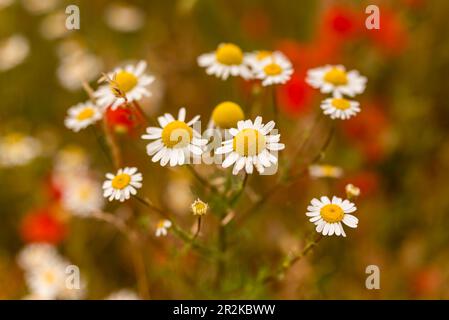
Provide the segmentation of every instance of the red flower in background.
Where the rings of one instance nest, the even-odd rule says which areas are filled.
[[[119,107],[114,110],[109,107],[106,111],[106,122],[115,132],[132,134],[134,129],[141,125],[143,122],[139,114],[129,107]]]
[[[336,6],[331,6],[324,11],[320,20],[322,23],[319,30],[319,38],[328,40],[333,39],[341,41],[351,40],[359,36],[361,27],[364,27],[362,11],[350,7]]]
[[[254,8],[250,10],[246,10],[241,19],[241,27],[244,32],[250,37],[254,39],[261,39],[265,38],[268,32],[270,31],[272,23],[270,18],[265,11],[259,8]]]
[[[44,242],[54,244],[60,243],[65,237],[67,233],[66,225],[57,217],[51,208],[41,208],[28,213],[23,219],[21,223],[20,232],[23,240],[28,243],[31,242]]]
[[[362,153],[368,161],[376,162],[381,160],[385,155],[387,146],[386,141],[389,125],[388,119],[381,104],[377,103],[372,103],[366,104],[362,103],[362,111],[358,115],[344,122],[343,125],[344,132],[348,138]]]
[[[305,81],[305,74],[294,73],[289,81],[284,85],[277,87],[277,95],[280,107],[286,113],[292,116],[296,116],[309,110],[311,106],[311,102],[313,97],[314,91]]]
[[[444,281],[440,270],[434,267],[426,267],[416,272],[412,275],[411,284],[411,290],[413,295],[417,297],[423,297],[434,296],[437,292]]]

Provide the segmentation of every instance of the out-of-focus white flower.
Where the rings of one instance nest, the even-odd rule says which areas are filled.
[[[188,179],[170,179],[166,188],[165,197],[167,204],[171,210],[177,213],[181,213],[186,212],[186,208],[191,204],[193,200],[193,196],[191,190],[190,184]]]
[[[42,264],[38,267],[28,270],[25,276],[26,281],[29,288],[31,292],[36,294],[44,299],[56,299],[65,286],[66,284],[66,276],[65,271],[67,265],[61,261],[53,261],[50,263],[42,262]]]
[[[330,178],[339,178],[343,175],[343,171],[342,168],[330,165],[310,165],[309,168],[309,173],[311,177],[316,178],[323,178],[321,177]]]
[[[64,11],[59,11],[52,13],[43,18],[42,22],[41,22],[39,30],[42,37],[49,40],[53,40],[61,38],[65,36],[71,32],[66,26],[66,22],[67,16]]]
[[[83,217],[87,217],[94,212],[101,210],[104,204],[104,199],[102,196],[102,191],[101,184],[91,178],[83,177],[84,178],[71,179],[64,188],[62,198],[62,203],[65,209],[71,212],[72,214]]]
[[[20,133],[10,133],[0,138],[0,166],[6,167],[10,167],[23,165],[27,164],[41,154],[41,145],[40,141],[33,137],[24,135]]]
[[[137,189],[140,189],[142,186],[142,174],[138,172],[138,169],[134,167],[126,167],[118,170],[116,174],[108,173],[106,175],[107,180],[103,183],[103,187],[104,191],[103,195],[105,198],[109,198],[109,201],[118,200],[122,202],[130,198],[131,195],[137,195]]]
[[[22,0],[22,4],[25,9],[32,14],[38,15],[39,14],[47,13],[51,11],[56,8],[60,1],[61,0]]]
[[[165,220],[160,220],[157,224],[155,234],[156,237],[165,236],[168,234],[168,229],[172,226],[172,222],[168,220],[164,219]]]
[[[101,59],[95,55],[83,50],[75,50],[73,53],[63,57],[57,71],[57,76],[60,83],[65,89],[73,91],[80,89],[82,86],[83,81],[89,82],[95,79],[100,74],[102,66]]]
[[[147,65],[145,61],[139,61],[136,66],[129,64],[122,68],[120,67],[107,74],[109,84],[100,86],[94,94],[97,100],[97,103],[104,108],[110,107],[115,109],[127,101],[127,102],[138,101],[144,97],[147,97],[151,95],[150,91],[146,88],[155,80],[153,76],[145,74],[145,72]],[[122,95],[126,96],[126,99]]]
[[[133,291],[129,289],[121,289],[119,290],[114,292],[105,298],[105,300],[140,300],[139,296]]]
[[[137,7],[125,4],[119,3],[113,3],[108,6],[105,11],[105,21],[108,26],[112,29],[121,32],[134,32],[142,28],[145,22],[145,16],[142,10]]]
[[[352,184],[347,184],[345,187],[345,189],[348,199],[352,199],[358,197],[360,194],[361,193],[360,188],[357,187]]]
[[[283,84],[290,80],[291,76],[293,73],[293,68],[291,62],[280,52],[274,52],[272,55],[262,60],[258,66],[254,69],[255,77],[262,80],[262,86],[268,86],[278,84]]]
[[[78,176],[86,175],[89,167],[89,159],[85,150],[78,146],[74,145],[68,145],[61,149],[56,155],[54,162],[54,170],[55,174],[59,177],[66,176],[73,176],[74,174]]]
[[[15,0],[0,0],[0,10],[5,8],[11,5],[14,1]]]
[[[13,68],[20,64],[25,60],[29,53],[30,49],[28,40],[22,35],[16,34],[4,40],[0,41],[0,71],[5,71]]]
[[[199,66],[206,68],[206,73],[209,75],[214,75],[225,81],[230,76],[240,76],[245,79],[249,79],[253,76],[245,60],[245,56],[241,49],[237,45],[230,43],[223,43],[218,46],[216,50],[212,52],[200,55],[197,59]]]
[[[78,104],[68,109],[68,114],[64,122],[66,127],[73,130],[73,131],[77,132],[83,129],[96,122],[102,118],[102,113],[100,109],[90,101],[86,101],[88,102]]]
[[[337,119],[346,120],[356,115],[360,111],[359,102],[342,98],[338,98],[334,97],[335,98],[329,98],[324,100],[321,104],[321,108],[324,114],[328,115],[332,119]]]
[[[17,261],[20,267],[25,270],[30,270],[39,267],[45,260],[49,263],[58,260],[58,253],[55,247],[52,245],[44,243],[33,243],[25,246],[18,254]]]
[[[264,50],[260,50],[249,53],[246,54],[246,61],[250,67],[254,70],[255,70],[259,69],[264,61],[266,61],[266,59],[271,57],[273,53],[272,51]]]

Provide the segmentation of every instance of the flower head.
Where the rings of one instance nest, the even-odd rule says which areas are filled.
[[[154,77],[144,73],[147,65],[145,61],[140,61],[136,66],[132,65],[128,65],[123,68],[118,68],[104,76],[109,84],[100,86],[98,90],[94,94],[97,100],[98,105],[105,108],[110,106],[113,110],[126,102],[138,101],[145,96],[150,96],[151,94],[146,87],[154,81]]]
[[[278,52],[274,52],[274,53],[260,62],[255,69],[255,74],[257,78],[262,80],[262,85],[267,86],[277,84],[283,84],[287,82],[291,77],[293,70],[291,62],[282,53]]]
[[[345,187],[345,189],[348,199],[352,199],[358,197],[360,194],[361,193],[360,188],[357,187],[352,184],[347,184]]]
[[[104,192],[103,195],[105,198],[109,198],[109,201],[118,200],[122,202],[130,198],[131,195],[137,194],[137,189],[140,189],[142,186],[142,174],[138,172],[138,169],[134,167],[126,167],[118,170],[116,174],[108,173],[106,175],[107,180],[103,184],[103,188]]]
[[[95,181],[86,177],[71,179],[63,192],[62,199],[63,207],[75,215],[85,217],[102,208],[104,203],[104,199],[102,196],[101,185]]]
[[[230,43],[221,43],[214,52],[201,55],[198,58],[198,62],[199,66],[207,68],[206,73],[210,75],[215,75],[225,81],[229,76],[240,76],[248,80],[252,75],[250,70],[246,64],[245,56],[241,49],[237,45]]]
[[[280,143],[280,134],[270,134],[275,126],[275,122],[271,121],[264,125],[261,117],[257,117],[253,123],[251,120],[241,121],[237,122],[237,128],[231,128],[229,132],[232,138],[222,143],[223,145],[215,150],[215,154],[226,154],[227,156],[222,165],[224,169],[234,164],[233,171],[234,176],[243,169],[249,174],[253,174],[253,167],[255,167],[259,173],[263,173],[265,169],[270,167],[277,162],[277,157],[272,153],[285,148],[284,144]]]
[[[43,243],[58,244],[67,236],[67,226],[56,213],[52,208],[41,208],[31,212],[26,215],[21,223],[21,235],[24,241],[28,243]]]
[[[346,95],[352,97],[363,92],[367,81],[366,77],[361,76],[358,71],[354,70],[347,72],[344,66],[340,65],[326,65],[326,66],[308,70],[306,80],[312,87],[320,89],[322,93],[331,93],[336,97],[341,97],[342,95]]]
[[[311,204],[307,207],[308,212],[306,214],[310,219],[308,220],[316,225],[316,231],[325,235],[333,235],[346,237],[342,224],[342,222],[349,227],[356,228],[358,223],[358,218],[350,214],[351,213],[356,211],[357,209],[354,204],[347,200],[343,200],[335,196],[330,200],[327,196],[322,196],[319,200],[315,198],[311,200]]]
[[[90,102],[86,102],[84,103],[80,103],[68,109],[68,113],[65,122],[66,127],[73,130],[73,131],[77,132],[85,128],[94,123],[102,118],[102,113],[97,106]]]
[[[168,234],[168,229],[172,226],[172,222],[169,220],[165,219],[164,220],[160,220],[157,224],[155,233],[156,237],[165,236]]]
[[[201,135],[194,129],[192,128],[193,124],[199,120],[199,116],[195,116],[191,121],[185,122],[186,111],[185,108],[180,108],[177,120],[169,112],[162,116],[158,117],[158,121],[161,127],[151,127],[147,128],[147,134],[142,135],[142,139],[149,140],[155,140],[147,145],[147,154],[152,157],[152,162],[160,162],[163,167],[169,163],[170,166],[183,165],[187,162],[191,154],[199,156],[203,153],[203,147],[208,141],[204,139],[201,139]]]
[[[244,113],[241,107],[237,104],[233,102],[229,101],[225,101],[218,104],[214,109],[212,113],[212,120],[214,125],[220,128],[224,129],[228,129],[236,126],[238,121],[244,120]]]
[[[35,138],[30,136],[27,136],[21,133],[16,132],[12,132],[0,138],[0,166],[7,167],[11,167],[16,166],[25,165],[40,155],[41,151],[41,142]]]
[[[309,167],[309,173],[311,177],[316,178],[320,178],[324,177],[329,178],[340,178],[343,174],[343,170],[339,167],[328,165],[312,165],[310,166]]]
[[[194,215],[205,215],[207,212],[209,207],[207,203],[204,202],[198,198],[198,199],[194,201],[191,205],[191,208]]]
[[[324,114],[329,115],[331,119],[340,119],[345,120],[350,118],[356,114],[360,111],[359,103],[356,101],[350,100],[340,97],[329,98],[324,100],[321,105],[321,110],[322,108]]]

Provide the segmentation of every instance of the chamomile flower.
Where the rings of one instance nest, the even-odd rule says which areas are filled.
[[[229,76],[240,76],[247,80],[253,76],[246,62],[245,56],[240,47],[231,43],[221,43],[214,52],[203,54],[198,57],[198,65],[206,68],[206,73],[209,75],[214,75],[225,81]]]
[[[127,65],[123,68],[120,67],[115,69],[114,71],[107,74],[109,80],[107,85],[101,85],[94,94],[97,100],[97,102],[100,106],[105,108],[109,106],[113,109],[115,109],[126,101],[130,102],[139,100],[146,96],[150,96],[151,94],[147,87],[154,81],[154,77],[144,73],[147,65],[145,61],[141,61],[135,65]]]
[[[225,101],[218,104],[214,109],[212,113],[211,120],[211,127],[218,127],[222,129],[227,129],[231,128],[236,127],[238,121],[244,120],[244,113],[241,107],[237,104],[233,102],[229,101]]]
[[[29,55],[30,49],[29,41],[23,36],[19,34],[15,34],[5,39],[0,41],[0,71],[6,71],[11,69],[17,66],[23,62],[27,57]]]
[[[246,61],[249,66],[254,70],[256,70],[260,68],[260,67],[267,58],[271,58],[271,57],[273,53],[272,51],[264,50],[260,50],[249,53],[246,54]]]
[[[0,138],[0,167],[11,167],[25,165],[37,157],[41,154],[42,147],[41,142],[37,139],[33,137],[24,135],[24,134],[16,132],[11,132]]]
[[[335,97],[329,98],[324,100],[321,104],[321,108],[325,115],[329,115],[331,119],[340,119],[345,120],[350,118],[360,112],[359,102],[351,100],[346,99],[341,97]]]
[[[292,64],[282,53],[278,52],[274,52],[271,56],[262,60],[255,70],[255,77],[262,80],[262,86],[268,86],[278,84],[284,84],[290,79],[293,72]]]
[[[25,276],[27,284],[30,289],[32,293],[36,294],[44,299],[56,299],[65,286],[66,276],[65,272],[67,264],[62,261],[52,261],[51,263],[47,263],[43,262],[39,267],[31,269],[27,272]]]
[[[363,92],[367,81],[366,77],[360,75],[358,71],[354,70],[347,72],[344,66],[340,65],[327,65],[325,66],[308,70],[307,75],[306,82],[315,88],[319,88],[322,93],[331,93],[336,97],[341,97],[342,95],[346,95],[352,97]]]
[[[51,263],[59,258],[58,253],[56,249],[53,245],[45,243],[32,243],[25,246],[19,253],[17,259],[18,264],[21,268],[25,270],[29,270],[37,268],[45,261],[46,262]]]
[[[84,217],[88,216],[94,212],[102,209],[104,203],[104,199],[102,196],[101,184],[90,178],[85,177],[83,178],[78,178],[70,180],[63,193],[62,200],[62,204],[65,209],[78,216]]]
[[[191,208],[194,215],[204,215],[207,213],[209,206],[209,205],[198,198],[198,199],[194,201],[191,205]]]
[[[356,198],[359,196],[360,196],[361,191],[359,187],[357,187],[352,184],[347,184],[345,187],[346,194],[349,200],[350,199]]]
[[[102,113],[97,106],[90,102],[86,102],[84,103],[80,103],[68,109],[67,116],[64,122],[66,127],[76,132],[80,131],[80,130],[85,128],[94,123],[102,118]]]
[[[182,165],[187,163],[191,154],[199,156],[203,153],[203,147],[208,141],[204,139],[201,139],[201,135],[191,127],[199,120],[199,116],[195,116],[191,121],[185,123],[186,112],[185,108],[181,108],[178,113],[178,117],[176,120],[169,112],[162,116],[158,117],[158,121],[161,127],[150,127],[146,129],[147,134],[142,135],[142,139],[149,140],[155,140],[147,145],[147,154],[152,157],[153,162],[160,162],[161,166],[165,166],[169,163],[170,166]]]
[[[225,154],[227,155],[221,167],[227,168],[234,164],[232,174],[237,175],[243,168],[249,174],[253,174],[253,167],[255,167],[259,173],[263,173],[265,169],[277,163],[278,159],[274,153],[285,148],[284,144],[280,143],[280,134],[270,134],[275,126],[275,122],[271,121],[264,125],[261,117],[257,117],[253,123],[251,120],[239,121],[236,128],[229,129],[232,138],[222,143],[222,146],[215,150],[215,154]]]
[[[172,222],[168,220],[164,219],[165,220],[160,220],[157,224],[155,234],[156,237],[165,236],[168,234],[168,229],[172,226]]]
[[[342,224],[343,223],[349,227],[356,228],[358,223],[358,218],[350,214],[351,213],[356,211],[357,209],[353,203],[348,200],[343,200],[335,196],[330,200],[327,196],[322,196],[319,200],[315,198],[311,200],[311,204],[307,207],[308,212],[306,214],[310,219],[308,220],[316,225],[316,231],[325,235],[333,235],[346,237]]]
[[[342,168],[330,165],[310,165],[309,168],[309,175],[314,178],[339,178],[343,175],[343,171]]]
[[[131,195],[137,194],[137,189],[140,189],[142,186],[142,174],[138,172],[138,169],[134,167],[126,167],[118,170],[116,174],[108,173],[106,175],[107,180],[103,183],[103,187],[104,191],[103,195],[105,198],[109,198],[109,201],[118,200],[122,202],[130,198]]]

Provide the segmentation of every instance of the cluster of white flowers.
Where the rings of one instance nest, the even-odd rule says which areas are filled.
[[[293,72],[293,68],[291,62],[281,52],[259,51],[248,53],[244,53],[240,47],[232,43],[221,43],[215,51],[198,56],[198,64],[202,67],[206,67],[206,73],[220,78],[225,81],[229,76],[240,76],[245,79],[261,79],[263,87],[277,84],[284,84],[290,79]]]
[[[17,259],[19,266],[23,269],[26,283],[29,290],[29,294],[26,299],[46,300],[61,299],[82,299],[85,295],[85,285],[81,276],[72,279],[68,277],[71,273],[71,263],[59,254],[54,246],[48,244],[36,243],[25,246],[20,252]]]
[[[318,88],[323,93],[328,94],[332,94],[332,97],[322,101],[321,106],[324,114],[328,115],[333,119],[340,119],[344,120],[350,118],[360,111],[359,102],[344,98],[345,95],[351,97],[364,92],[367,80],[366,77],[360,75],[357,70],[347,71],[345,67],[341,65],[328,65],[310,70],[307,73],[306,82],[314,88]]]

